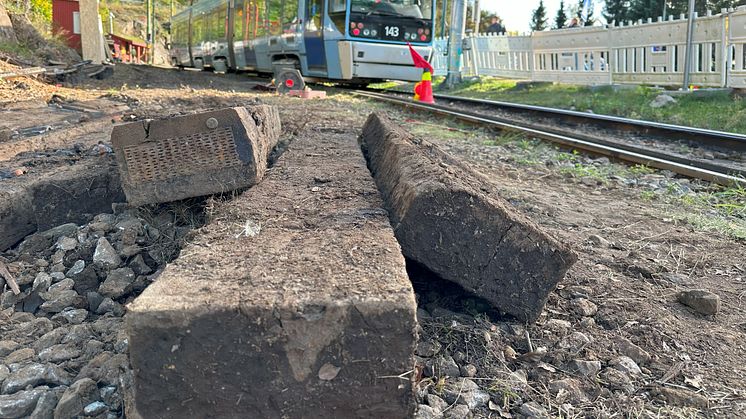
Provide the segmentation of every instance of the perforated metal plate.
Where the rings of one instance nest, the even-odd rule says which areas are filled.
[[[224,168],[240,166],[242,163],[237,152],[234,136],[230,127],[221,127],[214,130],[123,147],[123,151],[128,170],[128,176],[133,181],[159,181],[186,175],[190,175],[212,170],[218,167]]]

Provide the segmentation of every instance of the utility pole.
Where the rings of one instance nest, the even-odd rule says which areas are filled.
[[[475,35],[479,35],[480,30],[480,26],[481,14],[479,0],[474,0],[473,12],[474,32]]]
[[[689,89],[692,63],[692,45],[693,31],[695,15],[695,0],[689,0],[689,12],[687,30],[687,41],[685,54],[684,75],[684,89],[687,90]]]
[[[149,54],[149,56],[152,55],[151,32],[151,17],[150,19],[151,11],[151,5],[150,0],[145,0],[146,6],[146,41],[147,47]],[[148,60],[150,59],[148,56]]]
[[[453,0],[451,12],[451,22],[449,34],[448,47],[449,54],[447,76],[445,81],[446,87],[450,89],[462,81],[461,72],[461,65],[463,41],[465,32],[466,14],[466,0]]]

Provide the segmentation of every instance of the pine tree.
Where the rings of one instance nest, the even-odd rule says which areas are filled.
[[[565,10],[564,4],[564,0],[561,0],[560,5],[555,18],[554,27],[557,29],[561,29],[565,27],[567,19],[567,16]]]
[[[610,22],[616,21],[618,25],[618,23],[625,22],[630,19],[629,12],[629,5],[624,5],[629,3],[629,0],[606,0],[603,15],[607,22],[612,23]]]
[[[544,5],[543,0],[540,0],[539,6],[533,12],[530,24],[530,29],[533,31],[542,31],[547,28],[546,9]]]
[[[580,21],[584,22],[584,26],[591,26],[595,23],[595,19],[593,15],[594,9],[592,0],[591,1],[587,13],[585,20],[584,21],[582,15],[584,0],[579,0],[577,12],[576,16]]]

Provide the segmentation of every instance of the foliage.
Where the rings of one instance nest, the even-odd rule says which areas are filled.
[[[554,29],[561,29],[565,27],[567,19],[567,16],[565,10],[564,0],[561,0],[560,3],[559,8],[555,17],[554,22]]]
[[[576,17],[582,22],[584,26],[592,26],[595,22],[593,1],[591,0],[587,11],[587,15],[584,21],[582,16],[583,6],[584,0],[579,0],[576,12]]]
[[[664,12],[664,4],[666,16],[672,15],[676,16],[688,13],[688,0],[606,0],[603,14],[607,21],[625,22],[642,20],[644,21],[651,17],[654,21],[659,16],[663,16]],[[746,4],[746,0],[697,0],[695,3],[695,9],[700,15],[704,15],[708,9],[717,14],[723,8],[737,7]]]
[[[540,0],[539,5],[532,13],[530,25],[530,29],[533,31],[542,31],[547,28],[547,24],[546,9],[544,5],[543,0]]]
[[[52,4],[51,0],[31,0],[31,12],[36,16],[47,22],[51,22],[52,18]]]

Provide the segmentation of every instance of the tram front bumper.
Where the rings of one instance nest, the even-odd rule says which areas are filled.
[[[340,41],[338,45],[343,79],[386,79],[408,81],[420,81],[423,69],[413,67],[413,61],[408,46],[400,45],[362,42],[346,41]],[[413,47],[420,55],[429,60],[433,52],[433,47]]]

